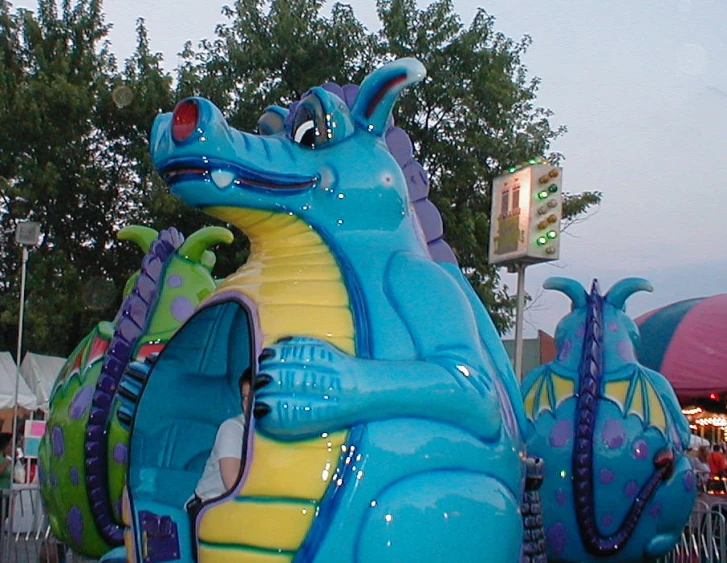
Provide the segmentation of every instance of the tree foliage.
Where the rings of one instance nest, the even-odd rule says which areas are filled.
[[[0,0],[0,129],[0,227],[0,348],[10,349],[16,337],[20,262],[12,237],[17,220],[30,219],[43,223],[43,242],[32,254],[28,279],[26,349],[65,356],[95,322],[113,316],[126,278],[138,265],[139,252],[114,240],[116,230],[134,221],[160,229],[172,225],[187,233],[214,221],[175,202],[152,169],[145,140],[156,112],[171,110],[175,101],[190,95],[203,95],[220,107],[234,127],[252,131],[265,105],[287,105],[312,86],[330,81],[342,84],[359,82],[372,68],[397,57],[414,56],[428,67],[428,80],[402,96],[395,118],[414,140],[416,155],[430,173],[432,198],[443,214],[446,235],[461,264],[501,330],[511,326],[514,301],[487,260],[491,182],[504,168],[539,155],[557,163],[560,155],[549,152],[550,144],[566,129],[550,125],[551,112],[537,105],[538,79],[530,76],[521,59],[531,42],[528,36],[516,42],[495,30],[495,19],[480,9],[468,26],[463,23],[449,0],[436,0],[421,10],[415,0],[377,0],[381,29],[371,33],[357,18],[349,5],[336,4],[325,14],[323,0],[238,0],[223,12],[227,18],[211,39],[184,44],[174,83],[159,55],[151,52],[144,22],[138,22],[136,51],[120,70],[107,39],[108,28],[99,0],[65,0],[58,10],[55,0],[39,0],[36,12],[16,10],[5,0]],[[219,251],[217,275],[227,275],[245,261],[249,247],[240,235],[232,249]],[[565,198],[566,220],[576,220],[600,201],[600,192],[587,192]]]

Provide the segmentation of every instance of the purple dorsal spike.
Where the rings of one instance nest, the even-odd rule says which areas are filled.
[[[407,182],[411,199],[414,202],[426,199],[429,193],[429,183],[428,176],[421,164],[413,160],[412,160],[402,169]]]
[[[441,238],[443,234],[443,225],[441,215],[432,202],[427,199],[414,202],[414,208],[420,221],[421,226],[427,243]]]
[[[323,85],[322,88],[327,91],[334,94],[340,98],[345,101],[343,88],[336,84],[331,82],[330,82]]]
[[[349,108],[353,107],[359,91],[360,87],[354,84],[349,84],[342,87],[343,93],[343,99]]]
[[[389,151],[396,160],[399,165],[403,168],[413,159],[413,146],[409,137],[403,130],[397,127],[393,127],[386,132],[386,141]]]

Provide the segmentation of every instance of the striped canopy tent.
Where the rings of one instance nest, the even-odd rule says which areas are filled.
[[[727,393],[727,293],[714,296],[681,301],[647,313],[635,319],[641,336],[637,349],[637,356],[640,363],[661,373],[669,380],[683,405],[699,398],[715,398]]]

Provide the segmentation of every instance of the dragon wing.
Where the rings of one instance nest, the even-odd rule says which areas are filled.
[[[564,377],[552,371],[549,365],[528,376],[523,385],[525,410],[528,418],[533,421],[544,412],[550,412],[554,414],[558,406],[567,399],[574,395],[575,383],[573,378]]]
[[[661,399],[660,394],[646,372],[638,367],[630,378],[609,382],[605,386],[605,397],[616,403],[623,413],[624,417],[633,414],[640,418],[646,428],[653,426],[666,435],[668,418],[666,413],[666,409]]]

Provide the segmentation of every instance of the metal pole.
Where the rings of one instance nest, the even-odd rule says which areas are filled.
[[[516,264],[517,280],[517,293],[516,312],[515,335],[515,342],[514,365],[515,374],[519,383],[522,379],[523,334],[523,316],[525,288],[525,271],[526,265],[522,263]]]
[[[29,253],[27,247],[23,245],[22,250],[21,280],[20,303],[18,327],[16,366],[16,375],[14,399],[12,435],[12,440],[13,448],[12,452],[11,471],[14,472],[16,460],[16,453],[17,445],[16,441],[17,433],[17,421],[19,382],[21,375],[20,371],[22,344],[24,315],[26,267]]]

